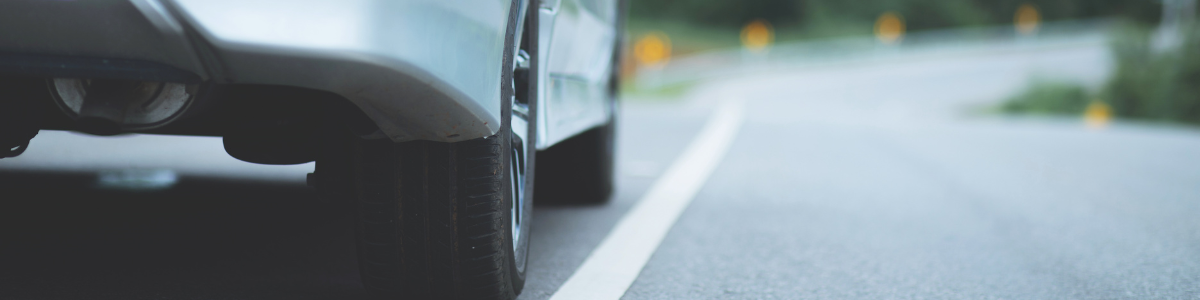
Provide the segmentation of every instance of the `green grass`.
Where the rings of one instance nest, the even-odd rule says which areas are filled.
[[[634,101],[669,101],[683,99],[681,98],[697,84],[691,81],[687,81],[668,84],[657,86],[640,86],[635,82],[629,81],[622,84],[620,92],[623,99]]]
[[[1096,93],[1089,93],[1081,86],[1065,83],[1035,82],[1024,91],[1005,102],[998,109],[1003,112],[1022,114],[1060,114],[1069,115],[1081,113],[1090,101],[1097,100],[1111,105],[1114,115],[1119,118],[1200,125],[1200,57],[1195,53],[1200,53],[1200,27],[1192,29],[1184,35],[1184,40],[1180,46],[1172,49],[1156,50],[1151,46],[1151,32],[1150,28],[1129,24],[1114,32],[1111,46],[1116,60],[1116,70],[1102,90]]]
[[[1085,88],[1077,84],[1062,82],[1055,82],[1037,81],[1024,91],[1005,102],[999,107],[1000,112],[1013,113],[1038,114],[1048,115],[1057,114],[1077,115],[1083,112],[1091,99]]]

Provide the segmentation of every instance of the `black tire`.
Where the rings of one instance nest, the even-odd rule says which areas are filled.
[[[604,125],[587,131],[537,153],[538,164],[536,166],[536,185],[535,196],[539,204],[559,204],[574,205],[601,204],[607,202],[611,196],[614,186],[615,118]]]
[[[512,243],[507,190],[504,137],[495,136],[486,138],[454,143],[420,141],[397,143],[386,141],[358,141],[354,148],[354,174],[358,216],[358,250],[363,284],[370,293],[381,299],[514,299],[523,285],[524,277],[515,264]]]

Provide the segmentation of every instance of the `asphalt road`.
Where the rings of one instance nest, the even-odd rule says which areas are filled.
[[[1033,76],[1078,80],[1096,86],[1109,69],[1103,45],[1078,45],[881,59],[757,73],[705,82],[679,100],[627,100],[619,128],[618,191],[610,204],[595,206],[539,206],[535,209],[528,283],[521,299],[548,299],[688,145],[719,101],[745,101],[746,118],[730,150],[623,297],[637,299],[1200,299],[1200,170],[1200,129],[1118,122],[1092,130],[1076,119],[998,117],[972,112],[1019,89]],[[0,160],[0,284],[0,299],[362,299],[346,210],[318,201],[302,180],[312,165],[281,167],[244,164],[225,155],[218,139],[154,136],[99,138],[60,132],[43,132],[23,157]],[[129,183],[123,170],[140,170]]]

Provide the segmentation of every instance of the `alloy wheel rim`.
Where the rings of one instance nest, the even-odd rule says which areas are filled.
[[[509,179],[511,203],[510,212],[513,251],[518,270],[523,271],[526,258],[525,251],[523,247],[529,214],[527,204],[528,197],[527,188],[527,172],[529,159],[529,124],[530,120],[528,100],[524,93],[514,93],[508,104],[511,105],[510,114],[510,132]],[[529,60],[528,54],[522,50],[518,50],[514,62],[514,78],[513,85],[514,91],[528,87],[528,78],[522,78],[528,74]]]

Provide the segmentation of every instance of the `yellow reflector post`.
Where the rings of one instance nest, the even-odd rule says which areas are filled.
[[[655,66],[664,64],[670,59],[671,51],[671,45],[669,39],[664,32],[656,31],[652,31],[641,36],[634,45],[634,56],[638,63],[643,66]]]
[[[1096,128],[1096,129],[1105,127],[1110,121],[1112,117],[1112,111],[1110,106],[1103,102],[1099,101],[1093,101],[1085,108],[1084,117],[1085,125],[1089,128]]]
[[[905,25],[903,20],[898,13],[891,12],[885,12],[876,20],[874,31],[876,38],[882,43],[891,45],[897,43],[902,39],[905,32]]]
[[[1039,10],[1032,4],[1028,3],[1024,3],[1019,6],[1014,15],[1014,25],[1018,33],[1025,35],[1031,35],[1036,33],[1040,25],[1041,19]]]
[[[740,38],[744,48],[753,52],[760,52],[762,51],[772,44],[774,36],[773,31],[769,23],[762,19],[758,19],[748,23],[741,30]]]

